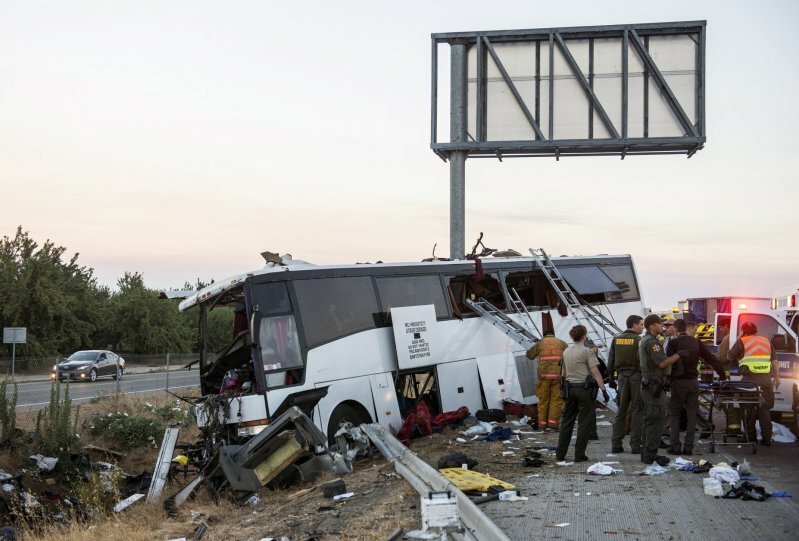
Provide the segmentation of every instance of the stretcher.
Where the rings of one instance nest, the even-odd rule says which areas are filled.
[[[710,432],[710,451],[715,452],[716,445],[750,445],[753,454],[757,452],[757,441],[750,441],[746,426],[756,417],[756,409],[762,401],[762,392],[757,384],[749,381],[724,381],[709,383],[700,383],[700,409],[706,409],[707,417],[704,424],[709,426]],[[743,441],[738,441],[738,437],[734,435],[734,441],[728,441],[727,431],[715,432],[713,421],[713,409],[718,409],[723,414],[729,408],[740,408]],[[721,436],[721,441],[717,441],[717,436]]]

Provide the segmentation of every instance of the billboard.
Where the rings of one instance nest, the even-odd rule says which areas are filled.
[[[695,154],[705,143],[705,21],[521,30],[441,33],[432,35],[432,87],[431,148],[446,161],[454,151],[464,151],[471,157],[600,155],[657,154]],[[449,134],[437,121],[440,111],[449,107],[450,117]],[[449,99],[438,89],[446,84],[448,73]],[[449,55],[449,70],[438,61]]]

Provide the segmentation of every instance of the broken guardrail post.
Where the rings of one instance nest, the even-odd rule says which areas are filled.
[[[180,429],[179,427],[170,425],[166,429],[156,464],[154,470],[146,501],[150,503],[159,497],[164,488],[171,464],[172,457]]]

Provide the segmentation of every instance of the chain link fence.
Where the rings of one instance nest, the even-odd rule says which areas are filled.
[[[70,395],[73,401],[79,403],[115,393],[132,394],[172,391],[178,394],[199,387],[198,353],[164,353],[162,354],[121,354],[124,361],[124,375],[120,380],[109,377],[99,377],[96,382],[84,381],[72,381],[70,387]],[[0,356],[0,380],[8,380],[7,395],[11,399],[14,387],[11,383],[12,379],[17,385],[17,409],[40,408],[49,403],[53,376],[53,365],[64,360],[65,356],[36,357],[17,357],[12,362],[12,357]]]

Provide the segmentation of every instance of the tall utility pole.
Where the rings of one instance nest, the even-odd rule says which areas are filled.
[[[463,258],[465,254],[465,168],[468,151],[456,150],[449,153],[450,169],[450,258],[454,260]],[[467,141],[467,47],[465,43],[456,43],[451,46],[451,93],[450,143],[459,143]]]

